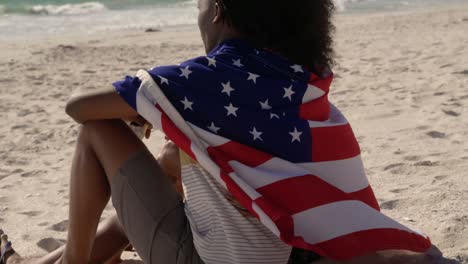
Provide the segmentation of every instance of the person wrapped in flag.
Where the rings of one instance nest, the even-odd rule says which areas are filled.
[[[177,65],[157,67],[137,73],[113,84],[115,89],[74,96],[67,105],[67,113],[82,125],[72,170],[69,235],[66,247],[45,257],[40,263],[76,263],[105,262],[113,259],[131,242],[145,263],[345,263],[433,263],[440,255],[427,236],[382,214],[364,170],[358,143],[346,118],[328,99],[333,79],[332,23],[333,4],[331,0],[256,1],[238,0],[198,0],[199,27],[207,55],[194,58]],[[162,131],[169,140],[158,158],[154,158],[146,147],[121,119],[149,125]],[[96,237],[95,233],[103,208],[111,196],[118,217],[107,221]],[[169,181],[167,175],[176,180],[175,188]]]

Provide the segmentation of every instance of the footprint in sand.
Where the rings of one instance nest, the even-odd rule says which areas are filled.
[[[457,72],[453,72],[453,74],[457,74],[468,75],[468,69],[466,70],[465,70]]]
[[[405,164],[403,163],[395,163],[397,164],[392,164],[385,167],[384,170],[384,171],[388,171],[392,174],[400,174],[404,173],[405,168]]]
[[[33,171],[25,172],[21,174],[21,177],[25,178],[30,177],[36,176],[40,174],[44,174],[48,171],[40,170],[36,170],[38,171]]]
[[[420,157],[416,155],[409,155],[411,156],[406,156],[405,155],[404,160],[409,161],[416,161],[420,159]]]
[[[380,208],[383,209],[388,210],[392,210],[396,208],[399,204],[400,200],[389,200],[391,201],[387,201],[380,204]]]
[[[454,112],[456,111],[448,110],[441,110],[447,115],[456,117],[460,116],[460,113]]]
[[[448,136],[444,133],[436,131],[430,131],[425,134],[433,138],[442,139],[447,137]]]
[[[447,175],[438,175],[440,176],[436,176],[435,175],[434,180],[439,181],[449,178],[448,177]]]
[[[38,216],[39,215],[43,213],[40,211],[26,211],[24,212],[19,212],[19,214],[20,214],[32,217]]]
[[[63,221],[53,225],[48,229],[51,230],[59,232],[65,232],[67,230],[68,226],[68,220],[65,220]]]
[[[399,189],[394,189],[390,190],[390,192],[395,193],[400,193],[407,190],[407,188],[397,188]]]
[[[8,197],[0,196],[0,204],[3,203],[9,202],[8,201]]]
[[[15,125],[10,128],[11,130],[24,129],[30,127],[30,125],[28,124],[18,124],[20,125]]]
[[[419,126],[417,127],[416,128],[416,129],[421,130],[426,130],[430,128],[429,126]]]
[[[392,164],[385,167],[384,170],[385,171],[391,170],[397,168],[398,168],[404,165],[404,163],[395,163],[397,164]]]
[[[49,237],[50,238],[46,238],[42,239],[36,243],[37,246],[42,249],[50,253],[51,252],[55,250],[64,244],[65,244],[65,241],[63,240],[56,239]]]
[[[414,165],[415,166],[424,166],[428,167],[437,166],[438,164],[438,162],[435,162],[427,160],[425,161],[416,162]]]

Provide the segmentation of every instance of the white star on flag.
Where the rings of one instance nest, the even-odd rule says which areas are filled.
[[[247,80],[252,80],[256,85],[257,78],[261,77],[260,76],[256,74],[250,73],[249,72],[249,76]]]
[[[304,132],[299,132],[296,127],[294,127],[294,131],[289,133],[292,137],[292,139],[291,143],[295,142],[296,141],[301,142],[300,137],[303,133]]]
[[[295,74],[297,72],[299,72],[303,73],[304,71],[301,65],[299,65],[295,64],[297,65],[293,65],[290,67],[294,70]]]
[[[187,67],[179,69],[181,70],[181,74],[179,75],[180,77],[184,76],[187,79],[189,79],[189,75],[193,72],[191,71],[190,70],[188,65]]]
[[[168,79],[161,76],[157,76],[161,79],[161,84],[167,83],[165,84],[169,85],[169,83]]]
[[[209,129],[213,132],[217,134],[220,129],[220,128],[215,126],[214,122],[212,122],[210,126],[207,128]]]
[[[270,119],[271,119],[275,118],[280,119],[280,118],[277,114],[273,113],[270,114]]]
[[[216,67],[216,60],[214,58],[206,57],[208,61],[208,66],[212,66]]]
[[[259,102],[261,106],[262,110],[269,110],[273,108],[269,105],[269,100],[268,98],[265,102],[259,101]]]
[[[263,138],[262,140],[261,136],[263,133],[264,132],[257,131],[255,127],[254,126],[252,131],[250,131],[250,134],[252,134],[254,138],[253,139],[254,141],[258,139],[261,141],[263,141]]]
[[[283,97],[284,98],[289,98],[290,101],[292,101],[292,95],[296,93],[292,90],[293,86],[292,85],[288,88],[284,88],[285,93]]]
[[[225,109],[228,111],[227,116],[233,115],[237,117],[237,113],[236,112],[239,108],[233,106],[231,102],[229,106],[225,106]]]
[[[245,66],[242,64],[240,59],[236,60],[233,60],[233,65],[238,66],[236,67],[241,67]]]
[[[193,102],[190,102],[187,98],[186,96],[184,99],[185,100],[180,101],[184,104],[184,110],[185,110],[189,109],[193,111],[192,104],[193,106]]]
[[[235,90],[235,89],[231,87],[230,81],[229,80],[226,84],[222,83],[223,88],[222,93],[226,93],[229,97],[231,93],[231,92]]]

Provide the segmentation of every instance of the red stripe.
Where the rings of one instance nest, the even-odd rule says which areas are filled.
[[[351,196],[356,200],[359,200],[365,203],[373,208],[378,211],[380,211],[380,207],[373,191],[373,190],[370,185],[368,187],[363,189],[349,194]]]
[[[208,152],[212,159],[221,160],[225,162],[235,160],[245,165],[252,167],[256,167],[260,165],[274,157],[271,155],[253,148],[233,141],[230,141],[222,145],[214,147],[208,147]]]
[[[161,119],[162,129],[169,139],[172,141],[181,149],[188,155],[193,159],[196,160],[196,158],[194,154],[191,149],[191,140],[178,128],[175,125],[163,111],[162,114]]]
[[[358,257],[367,255],[371,253],[384,250],[407,250],[415,252],[426,252],[432,245],[431,240],[417,234],[412,233],[396,229],[372,229],[370,230],[361,231],[342,236],[323,242],[316,244],[312,246],[304,242],[302,238],[299,239],[293,242],[296,246],[314,251],[328,258],[338,260],[349,260]],[[318,248],[321,253],[316,251]]]
[[[346,200],[359,200],[373,207],[378,204],[370,186],[367,187],[357,192],[351,193],[346,193],[321,179],[318,177],[311,175],[304,175],[282,180],[259,188],[257,190],[260,194],[276,208],[280,208],[292,215],[303,211],[309,209],[326,204]]]
[[[345,124],[347,125],[324,127],[311,128],[312,144],[312,161],[314,162],[331,161],[351,158],[360,154],[360,150],[359,145],[349,124]]]
[[[321,78],[314,74],[311,74],[309,81],[309,84],[313,85],[325,92],[327,94],[328,94],[331,84],[333,80],[333,74],[331,74],[325,78]]]
[[[313,121],[325,121],[329,119],[330,113],[330,108],[328,98],[326,94],[321,97],[306,103],[301,104],[299,114],[301,119]]]

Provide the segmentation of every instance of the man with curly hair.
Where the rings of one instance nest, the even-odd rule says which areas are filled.
[[[425,238],[386,219],[387,223],[405,230],[394,234],[409,238],[404,247],[394,243],[402,238],[389,236],[387,245],[368,238],[349,237],[333,246],[327,245],[326,237],[346,227],[332,225],[335,220],[353,221],[351,212],[348,219],[329,218],[332,230],[326,232],[314,226],[315,218],[304,218],[310,222],[299,223],[301,207],[322,192],[326,198],[331,192],[344,201],[340,204],[356,205],[356,209],[372,212],[369,217],[380,217],[377,203],[365,178],[344,184],[351,191],[345,193],[312,175],[292,180],[292,186],[279,185],[279,189],[256,186],[270,176],[289,181],[283,175],[289,167],[293,171],[305,171],[296,165],[316,159],[317,164],[307,163],[311,168],[318,164],[323,168],[330,161],[341,159],[341,170],[362,172],[357,141],[337,109],[329,104],[326,97],[332,76],[330,69],[333,64],[332,31],[331,17],[334,9],[332,0],[198,0],[199,15],[198,22],[202,39],[208,55],[190,60],[178,66],[159,67],[115,83],[113,88],[88,94],[76,93],[68,102],[66,112],[82,126],[78,138],[71,174],[69,226],[66,245],[41,259],[37,263],[118,263],[123,250],[132,244],[145,263],[193,263],[341,263],[328,258],[348,259],[350,263],[428,263],[430,255],[397,251],[373,252],[382,249],[411,249],[422,252],[431,247]],[[240,175],[265,161],[264,156],[274,157],[275,166],[259,168],[242,181],[234,176],[222,175],[223,181],[218,181],[215,173],[197,162],[183,134],[176,132],[181,128],[166,120],[162,129],[177,131],[168,136],[176,143],[167,142],[158,158],[154,158],[143,143],[122,120],[144,124],[157,122],[142,114],[141,95],[153,98],[167,115],[172,102],[176,116],[181,115],[205,142],[230,142],[227,148],[208,148],[208,152],[222,171],[231,169]],[[312,154],[306,130],[313,126],[324,127],[335,121],[344,126],[344,132],[337,137],[325,133],[312,135],[323,138],[324,142],[314,142]],[[98,231],[99,218],[111,197],[118,216],[109,218]],[[302,192],[292,208],[285,197],[296,193]],[[140,90],[148,85],[161,88],[163,94],[156,95],[154,90]],[[224,157],[237,154],[236,162],[225,162]],[[270,134],[261,126],[271,126],[272,122],[277,122]],[[298,221],[295,234],[289,226],[292,220]],[[262,162],[252,161],[249,156],[262,157]],[[358,216],[357,226],[368,220]],[[313,244],[316,233],[323,242]],[[298,211],[293,220],[289,211]],[[335,158],[332,147],[340,151]],[[245,125],[245,134],[237,130]],[[180,91],[186,92],[186,96],[178,97]],[[222,119],[230,121],[220,126]],[[411,246],[413,240],[421,243]],[[323,227],[328,228],[325,220]]]

